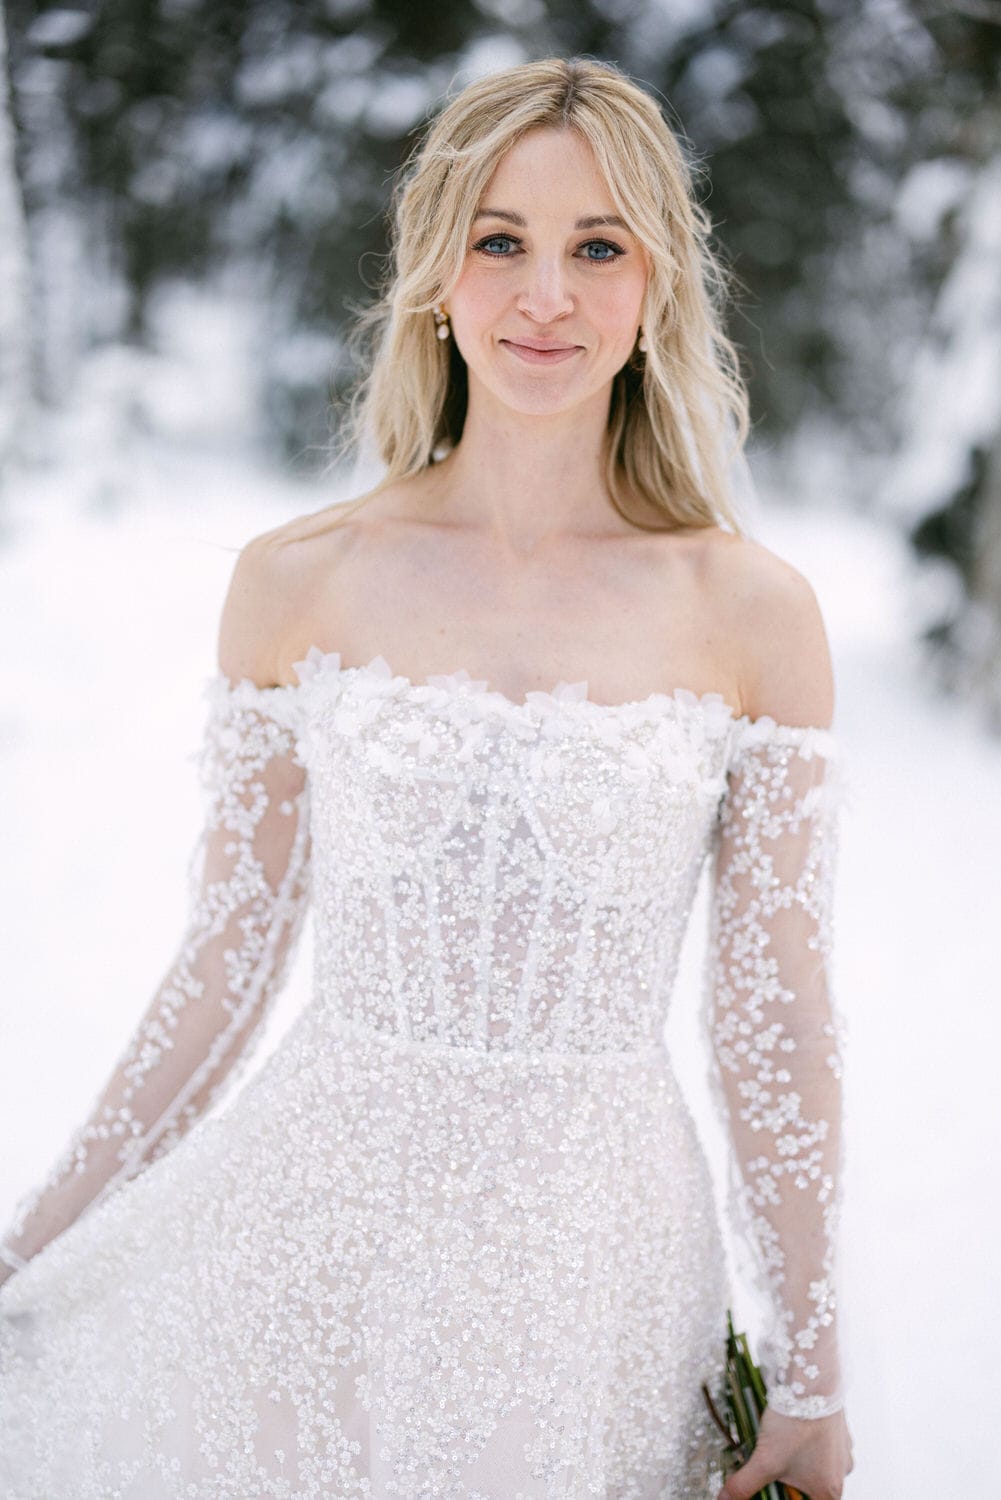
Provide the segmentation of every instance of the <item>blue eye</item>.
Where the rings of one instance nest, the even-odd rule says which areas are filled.
[[[601,263],[618,258],[623,253],[619,247],[607,241],[601,240],[593,240],[587,242],[583,248],[586,252],[584,258],[594,262]],[[593,251],[608,252],[607,254],[594,254]]]
[[[514,246],[517,242],[513,237],[506,235],[492,235],[478,242],[474,247],[477,251],[482,251],[496,258],[506,258],[506,249],[499,252],[494,247],[500,245],[505,247]]]

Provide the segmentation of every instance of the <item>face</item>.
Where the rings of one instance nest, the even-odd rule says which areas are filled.
[[[518,412],[535,415],[557,414],[589,401],[607,400],[611,379],[628,359],[636,344],[648,271],[647,253],[621,220],[589,145],[573,130],[539,128],[522,137],[500,161],[484,193],[472,225],[462,271],[446,302],[454,339],[468,367],[471,401],[491,398]]]

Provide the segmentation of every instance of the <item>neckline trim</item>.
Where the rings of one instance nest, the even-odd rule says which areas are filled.
[[[554,704],[578,706],[584,710],[605,714],[642,711],[670,703],[710,713],[729,723],[753,722],[748,715],[739,715],[720,692],[712,690],[701,693],[680,685],[669,691],[656,690],[643,697],[610,704],[601,703],[588,696],[588,678],[573,682],[560,679],[552,688],[530,690],[520,702],[498,689],[489,688],[487,679],[475,679],[464,666],[450,673],[429,674],[422,682],[396,672],[383,654],[377,654],[364,664],[342,665],[340,651],[326,652],[311,644],[304,658],[291,664],[300,682],[286,686],[296,691],[319,676],[348,677],[371,680],[377,696],[416,692],[426,696],[432,692],[456,691],[484,701],[507,713],[523,715],[530,709],[545,709]]]
[[[575,683],[561,681],[549,690],[531,690],[521,704],[496,689],[489,688],[485,679],[474,679],[465,667],[447,674],[432,674],[422,683],[395,672],[381,653],[362,664],[342,666],[340,651],[324,651],[313,644],[302,659],[291,664],[299,682],[262,688],[246,677],[234,685],[218,670],[206,688],[230,701],[262,706],[284,701],[294,702],[316,684],[325,681],[365,684],[361,691],[369,700],[407,696],[418,702],[466,701],[471,706],[490,710],[516,725],[540,724],[549,716],[566,715],[605,722],[619,715],[628,723],[648,721],[665,709],[693,715],[703,730],[731,734],[736,748],[772,742],[792,747],[807,757],[817,754],[829,759],[840,757],[839,738],[831,726],[787,725],[765,713],[753,719],[747,712],[738,716],[730,703],[716,690],[700,693],[684,686],[613,704],[600,704],[587,695],[587,678]]]

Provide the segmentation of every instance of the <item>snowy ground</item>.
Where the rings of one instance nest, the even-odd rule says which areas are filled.
[[[835,976],[849,1041],[846,1099],[848,1150],[841,1274],[848,1394],[856,1467],[845,1488],[848,1500],[985,1492],[998,1404],[996,1329],[999,1128],[996,1074],[1001,1038],[996,929],[1001,816],[1001,745],[984,737],[972,712],[930,697],[911,646],[911,566],[900,543],[880,525],[824,506],[803,514],[777,505],[762,518],[760,538],[802,569],[815,585],[828,625],[839,687],[835,724],[848,758],[854,798],[842,830]],[[8,982],[0,1057],[0,1218],[46,1169],[86,1110],[173,954],[184,920],[186,863],[200,817],[194,755],[203,721],[201,681],[213,671],[217,618],[236,550],[254,533],[330,501],[334,487],[274,476],[233,456],[150,448],[132,454],[110,492],[75,458],[11,490],[0,556],[2,822],[7,856],[0,872]],[[715,1161],[722,1146],[707,1108],[695,1018],[705,918],[704,888],[688,938],[670,1029],[679,1070]],[[258,1066],[308,994],[309,930],[258,1059]]]

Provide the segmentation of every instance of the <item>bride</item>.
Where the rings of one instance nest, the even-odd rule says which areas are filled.
[[[412,159],[396,199],[392,276],[365,325],[371,353],[355,421],[377,444],[387,477],[368,495],[268,531],[242,548],[222,611],[205,755],[211,801],[190,927],[173,966],[86,1124],[4,1236],[0,1316],[0,1473],[12,1498],[125,1496],[613,1496],[747,1500],[774,1479],[834,1500],[853,1466],[840,1377],[833,1271],[840,1142],[840,1089],[826,958],[833,855],[833,675],[824,626],[810,582],[740,528],[727,496],[727,468],[749,425],[736,354],[721,329],[723,279],[680,147],[649,97],[610,66],[551,58],[474,82],[447,106]],[[775,1319],[763,1360],[770,1393],[753,1456],[724,1481],[701,1408],[700,1380],[720,1387],[727,1285],[707,1170],[659,1037],[694,888],[709,853],[714,877],[709,1018],[742,1229],[754,1246]],[[283,976],[309,894],[316,905],[316,998],[257,1078],[212,1122],[202,1116],[237,1073]]]

